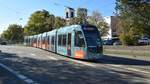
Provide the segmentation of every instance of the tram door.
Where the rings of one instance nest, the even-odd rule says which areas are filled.
[[[71,33],[68,33],[67,46],[67,55],[70,56],[71,56],[71,48],[72,50],[71,45]]]

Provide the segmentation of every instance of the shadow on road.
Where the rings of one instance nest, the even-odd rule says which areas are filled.
[[[126,71],[120,71],[114,70],[107,68],[104,67],[96,68],[89,67],[84,65],[72,62],[68,62],[64,60],[46,60],[38,59],[30,57],[20,57],[16,54],[6,53],[1,53],[0,56],[0,62],[8,66],[22,74],[28,77],[41,84],[101,84],[99,83],[104,84],[132,84],[134,83],[143,84],[146,82],[140,81],[135,81],[135,78],[133,77],[139,77],[144,78],[146,77],[137,73],[130,73]],[[107,61],[103,63],[109,63],[114,60],[116,62],[113,62],[117,64],[120,62],[123,64],[136,64],[135,61],[137,62],[141,62],[141,64],[149,65],[149,62],[143,62],[141,61],[128,59],[115,57],[106,56],[103,60]],[[125,75],[129,75],[127,77],[123,76]],[[133,63],[129,63],[127,62],[132,62],[133,60]],[[43,57],[44,59],[44,56]],[[108,61],[110,62],[107,62]]]
[[[146,66],[150,66],[150,61],[140,60],[128,58],[120,57],[110,56],[106,55],[104,56],[100,59],[95,61],[96,62],[98,62],[106,64],[115,64],[128,65],[137,65]]]

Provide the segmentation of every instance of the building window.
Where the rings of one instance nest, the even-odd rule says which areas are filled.
[[[75,17],[74,16],[74,13],[72,11],[71,13],[71,18]]]
[[[69,18],[68,12],[66,12],[66,18]]]

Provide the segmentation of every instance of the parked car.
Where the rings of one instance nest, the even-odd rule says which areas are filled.
[[[113,41],[111,40],[104,40],[103,43],[103,45],[113,45]]]
[[[150,38],[148,37],[143,37],[139,39],[138,40],[138,44],[142,44],[145,45],[148,44],[146,45],[150,44]]]
[[[3,45],[7,45],[7,42],[1,42],[0,44]]]
[[[112,44],[115,45],[121,45],[122,43],[118,40],[119,41],[116,41]]]
[[[103,41],[103,45],[121,45],[121,43],[119,39],[120,38],[114,38],[110,40],[105,40]]]

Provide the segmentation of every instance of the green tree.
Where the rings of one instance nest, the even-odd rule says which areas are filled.
[[[141,36],[142,35],[150,35],[150,20],[149,22],[150,18],[150,3],[149,3],[150,1],[146,0],[116,0],[116,13],[119,17],[119,27],[122,34],[121,38],[122,37],[124,36],[122,35],[126,36],[128,35],[133,37],[137,36],[137,35]],[[127,43],[129,42],[125,42],[123,43]],[[132,38],[134,39],[136,38]],[[125,39],[124,41],[126,41]]]
[[[138,32],[137,34],[142,35],[140,34],[145,34],[150,35],[150,20],[149,22],[150,16],[150,3],[149,3],[150,1],[142,0],[130,0],[132,1],[126,0],[117,0],[117,3],[116,8],[118,16],[120,16],[120,21],[122,22],[121,26],[122,25],[124,29],[122,30],[130,30],[130,27],[133,31],[133,29],[136,30],[135,32],[139,31]]]
[[[64,19],[60,17],[55,17],[55,19],[54,28],[58,28],[62,27],[66,25],[66,23],[65,19]]]
[[[75,18],[71,18],[69,21],[69,25],[80,24],[81,21],[80,20],[78,17],[73,17]]]
[[[9,25],[8,29],[2,33],[2,38],[3,38],[11,42],[19,42],[23,41],[23,39],[24,33],[23,35],[23,30],[22,26],[16,24],[12,24],[10,25]]]
[[[24,33],[27,35],[32,35],[41,33],[46,32],[52,30],[52,29],[54,26],[55,20],[55,16],[51,14],[49,14],[49,12],[45,10],[41,10],[43,11],[37,11],[35,12],[31,15],[27,24],[24,28]]]
[[[89,24],[96,25],[101,33],[102,36],[106,35],[107,33],[108,35],[108,25],[105,21],[104,19],[98,11],[93,11],[92,16],[89,16],[88,21]]]
[[[77,18],[74,18],[75,21],[79,21],[78,22],[78,24],[87,24],[87,9],[83,8],[78,8],[77,11]],[[76,23],[77,22],[75,22],[75,23]]]

